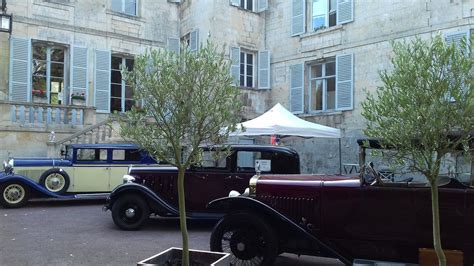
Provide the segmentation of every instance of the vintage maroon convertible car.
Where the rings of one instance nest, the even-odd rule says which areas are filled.
[[[235,264],[271,265],[277,255],[284,252],[331,257],[337,258],[346,264],[350,264],[356,259],[413,263],[418,263],[419,248],[432,248],[432,225],[430,188],[424,183],[407,181],[401,182],[391,182],[386,179],[382,180],[372,164],[366,164],[362,175],[353,177],[328,175],[275,175],[257,174],[250,181],[250,192],[248,196],[229,197],[216,200],[210,203],[208,207],[216,211],[226,211],[227,215],[220,220],[213,230],[210,242],[211,250],[228,252],[232,254]],[[465,265],[474,265],[474,189],[454,179],[448,180],[439,189],[440,219],[443,248],[462,251]]]

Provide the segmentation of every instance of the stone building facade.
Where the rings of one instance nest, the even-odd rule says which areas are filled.
[[[115,79],[113,66],[121,59],[123,64],[148,48],[172,49],[181,41],[187,41],[192,49],[198,49],[199,45],[209,39],[222,46],[232,62],[231,73],[238,81],[245,105],[243,120],[252,119],[279,102],[303,119],[342,129],[341,150],[342,163],[357,163],[356,139],[363,136],[364,120],[361,114],[361,104],[368,91],[375,91],[380,84],[378,71],[390,68],[391,41],[409,40],[417,36],[427,39],[441,33],[449,43],[464,37],[470,37],[474,23],[474,1],[458,0],[389,1],[331,0],[158,0],[21,0],[8,2],[8,12],[14,13],[13,32],[10,39],[5,33],[0,35],[0,57],[4,63],[0,65],[0,139],[2,143],[0,156],[6,157],[7,150],[19,155],[44,155],[49,132],[54,130],[58,139],[64,138],[102,121],[114,110],[124,112],[127,108],[127,89]],[[22,58],[15,60],[16,39],[28,49],[25,61],[31,62],[36,43],[52,48],[59,46],[64,48],[64,95],[60,107],[68,110],[67,123],[46,123],[49,111],[52,122],[58,102],[52,103],[52,85],[46,86],[48,103],[33,102],[33,78],[29,78],[17,86],[24,86],[23,94],[12,89],[12,70],[21,66]],[[337,172],[339,168],[339,140],[289,138],[282,141],[284,145],[293,147],[300,153],[304,172]],[[31,107],[41,106],[44,118],[41,124],[35,120],[39,112],[34,108],[33,123],[29,123]],[[85,96],[85,103],[81,106],[73,105],[72,96]],[[72,124],[71,107],[75,107],[76,122]],[[123,91],[119,98],[114,91],[117,87]],[[34,76],[30,67],[24,77]],[[30,147],[27,151],[20,147],[25,143]],[[85,79],[77,78],[85,73]]]

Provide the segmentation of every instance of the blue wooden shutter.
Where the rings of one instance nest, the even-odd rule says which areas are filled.
[[[95,50],[95,71],[94,94],[94,105],[97,109],[98,113],[110,113],[110,83],[111,55],[111,51]]]
[[[72,47],[71,58],[71,88],[70,93],[73,94],[77,93],[85,95],[86,104],[88,100],[88,49],[83,47]]]
[[[31,100],[31,40],[21,38],[11,37],[10,42],[10,50],[9,89],[9,101],[26,102],[30,102]]]
[[[303,63],[290,66],[290,111],[294,113],[304,113],[304,104],[303,106],[304,100],[304,64]]]
[[[268,9],[268,0],[257,0],[257,12],[262,12]]]
[[[305,21],[306,18],[305,13],[305,0],[292,0],[291,31],[291,36],[295,36],[301,34],[305,32],[305,26],[306,28]]]
[[[341,110],[353,110],[353,54],[345,54],[343,55],[336,56],[336,109]]]
[[[190,33],[190,47],[189,47],[191,51],[198,51],[199,47],[199,32],[197,29],[191,32]]]
[[[337,24],[343,24],[348,23],[353,21],[353,0],[337,0],[337,8],[336,12],[337,20]]]
[[[231,47],[230,53],[231,65],[231,75],[234,79],[234,83],[236,86],[240,86],[240,48],[238,47]]]
[[[258,88],[261,89],[269,89],[270,87],[270,51],[264,50],[266,51],[259,51],[258,56]]]
[[[467,31],[462,31],[450,33],[446,33],[444,37],[447,44],[450,45],[451,45],[453,42],[457,48],[461,47],[461,43],[463,40],[463,38],[465,43],[466,41],[466,49],[467,55],[469,55],[470,49],[470,32],[469,30]]]
[[[178,38],[174,38],[170,37],[168,38],[167,47],[169,51],[172,51],[178,54],[180,53],[180,39]]]

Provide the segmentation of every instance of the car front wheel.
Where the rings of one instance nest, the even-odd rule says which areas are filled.
[[[139,230],[149,217],[150,213],[149,208],[146,202],[143,197],[138,195],[132,194],[126,194],[119,197],[114,203],[112,207],[112,217],[114,222],[120,229],[125,230]]]
[[[9,182],[0,186],[1,193],[0,202],[1,205],[6,208],[18,208],[23,206],[27,203],[29,196],[29,188],[23,184],[18,182]]]
[[[43,173],[40,178],[39,183],[49,191],[55,193],[59,194],[63,194],[67,192],[68,189],[70,184],[70,180],[69,176],[64,170],[56,168],[52,168]]]
[[[278,253],[278,240],[272,227],[256,214],[246,213],[236,213],[227,215],[219,221],[217,225],[215,226],[211,235],[210,246],[212,251],[231,253],[231,265],[272,265]]]

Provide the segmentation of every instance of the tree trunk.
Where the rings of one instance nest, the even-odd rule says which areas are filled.
[[[433,237],[433,244],[438,258],[439,266],[446,266],[446,258],[444,253],[442,249],[441,241],[439,211],[439,202],[437,182],[437,178],[433,178],[431,182],[431,197],[432,203]]]
[[[189,266],[189,249],[188,236],[186,218],[185,199],[184,180],[185,168],[178,167],[178,194],[179,204],[180,224],[180,228],[182,235],[182,266]]]

